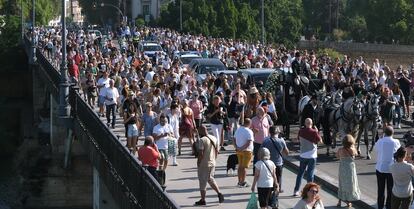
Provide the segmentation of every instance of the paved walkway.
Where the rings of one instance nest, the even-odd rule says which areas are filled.
[[[196,159],[190,155],[190,148],[188,144],[184,144],[182,156],[178,157],[179,166],[171,166],[171,162],[167,170],[166,190],[182,208],[197,208],[192,205],[201,198],[198,188],[198,183],[196,163]],[[216,180],[221,190],[225,197],[225,202],[219,205],[217,195],[209,186],[207,192],[207,208],[245,208],[251,193],[250,188],[239,188],[236,186],[237,182],[237,176],[226,176],[226,164],[228,155],[234,153],[232,146],[227,146],[228,151],[222,152],[217,159],[216,176]],[[293,171],[285,168],[283,173],[282,186],[285,193],[280,194],[279,200],[280,208],[292,208],[300,198],[292,196],[296,175]],[[335,194],[331,193],[331,191],[324,188],[321,194],[326,209],[331,209],[336,208],[337,199]],[[126,144],[124,129],[121,118],[117,116],[117,121],[115,129],[111,129],[115,135],[119,137],[121,143]],[[253,179],[251,167],[248,173],[247,181],[251,183]],[[106,125],[106,118],[101,117],[101,119]],[[307,182],[303,179],[302,187]],[[138,143],[142,146],[142,140]]]
[[[198,208],[193,206],[194,202],[199,201],[200,195],[198,188],[198,180],[196,170],[196,162],[195,158],[189,155],[189,147],[186,147],[183,156],[178,157],[179,166],[175,167],[171,166],[167,168],[167,187],[166,191],[173,197],[182,208]],[[215,178],[221,190],[225,197],[225,202],[220,205],[216,194],[209,186],[207,190],[206,207],[214,209],[223,208],[229,209],[230,208],[246,208],[248,200],[250,196],[250,188],[239,188],[236,186],[237,182],[237,176],[226,176],[226,164],[227,158],[230,153],[235,153],[232,151],[227,151],[219,155],[217,162],[216,173]],[[296,175],[294,172],[285,168],[284,171],[282,181],[282,187],[285,192],[280,194],[279,201],[279,208],[282,209],[292,208],[300,198],[292,196],[292,190],[295,183]],[[324,190],[323,190],[321,194],[326,209],[331,209],[336,208],[337,199],[335,195]],[[252,182],[253,178],[251,168],[248,172],[247,181]],[[303,186],[306,182],[304,179],[302,185]]]
[[[374,152],[371,153],[371,159],[369,160],[366,159],[366,151],[364,142],[361,142],[361,157],[357,157],[355,160],[360,190],[361,190],[361,201],[372,208],[377,208],[377,186],[375,170],[376,157]],[[332,153],[331,156],[326,156],[326,149],[324,145],[320,145],[318,149],[318,158],[315,175],[319,177],[323,180],[322,184],[328,185],[331,189],[338,186],[338,174],[339,162]],[[299,144],[295,144],[288,142],[289,147],[291,152],[288,160],[295,166],[299,165],[298,157],[299,153]],[[401,140],[403,136],[407,131],[411,130],[411,127],[405,123],[401,124],[402,128],[393,130],[395,131],[394,138]],[[293,127],[292,136],[297,136],[298,127]],[[402,146],[404,144],[401,142]],[[291,188],[289,192],[293,189]]]

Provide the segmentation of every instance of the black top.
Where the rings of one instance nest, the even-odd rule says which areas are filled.
[[[241,104],[233,100],[232,100],[228,108],[228,117],[231,118],[239,118],[241,114],[241,113],[243,110],[243,104]]]
[[[405,98],[408,98],[410,94],[410,80],[406,79],[408,78],[402,77],[399,80],[398,78],[398,83],[400,88],[403,93]]]
[[[209,119],[211,124],[223,124],[224,115],[220,113],[216,113],[211,117]],[[207,109],[205,115],[206,113],[206,117],[207,116],[212,113],[216,111],[217,109],[222,108],[223,111],[226,112],[226,108],[221,104],[220,103],[219,107],[215,107],[214,105],[210,104]]]

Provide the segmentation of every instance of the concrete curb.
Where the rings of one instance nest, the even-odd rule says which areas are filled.
[[[333,178],[324,174],[320,172],[316,174],[315,175],[315,181],[323,187],[327,189],[336,194],[337,194],[338,190],[338,187],[328,180]],[[284,165],[288,168],[296,172],[296,174],[299,170],[299,165],[292,160],[294,160],[298,161],[297,157],[291,156],[287,157],[286,157],[284,161]],[[362,208],[371,209],[376,209],[376,207],[374,207],[362,200],[358,200],[358,201],[351,202],[357,206]],[[377,200],[373,201],[376,202],[376,201]]]

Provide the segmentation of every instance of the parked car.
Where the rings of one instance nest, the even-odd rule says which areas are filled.
[[[187,54],[183,54],[178,57],[178,58],[181,62],[182,65],[187,65],[194,59],[198,59],[202,58],[200,54],[198,53],[185,53]]]
[[[94,37],[94,39],[102,38],[102,33],[98,30],[97,30],[93,29],[95,30],[88,30],[88,34],[92,34]]]
[[[245,78],[246,78],[246,85],[250,85],[254,84],[259,87],[260,87],[260,83],[265,84],[270,74],[276,70],[277,69],[265,68],[249,68],[245,69],[240,69],[240,70]]]
[[[138,50],[148,57],[152,58],[159,52],[160,52],[165,55],[165,52],[164,52],[162,47],[161,46],[158,42],[154,42],[144,41],[138,44]]]
[[[214,58],[207,58],[205,59],[201,58],[197,58],[199,59],[194,59],[190,62],[188,67],[191,71],[195,72],[197,82],[200,83],[206,78],[206,74],[208,73],[212,73],[216,71],[223,71],[227,70],[226,66],[218,59]]]

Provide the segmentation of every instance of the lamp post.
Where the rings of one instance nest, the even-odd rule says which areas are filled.
[[[261,19],[262,35],[262,44],[265,44],[265,34],[264,19],[264,0],[261,0]]]
[[[31,53],[32,51],[31,59],[31,63],[29,64],[35,64],[36,60],[37,60],[36,55],[36,51],[35,40],[36,36],[35,27],[35,0],[32,0],[32,38],[31,42],[32,46],[31,46],[32,48]]]
[[[59,91],[59,117],[62,119],[69,118],[70,114],[70,108],[68,100],[69,98],[69,79],[67,73],[67,65],[66,61],[67,57],[66,52],[66,34],[66,0],[62,0],[62,6],[61,23],[62,29],[61,27],[62,47],[62,60],[61,64],[60,69],[61,78],[59,86],[60,90]]]
[[[180,29],[181,33],[183,29],[182,20],[182,1],[184,0],[180,0]]]
[[[112,4],[104,3],[99,4],[101,5],[99,6],[104,7],[106,6],[115,8],[121,15],[122,17],[122,22],[124,22],[125,16],[119,7],[116,6]]]
[[[24,36],[24,17],[23,4],[23,0],[21,0],[21,38],[23,42]]]

